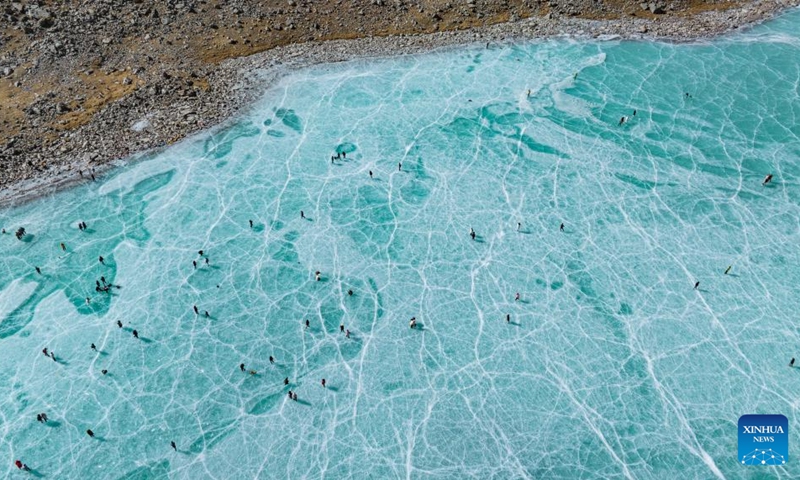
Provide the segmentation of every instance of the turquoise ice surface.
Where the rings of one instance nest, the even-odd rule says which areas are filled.
[[[786,364],[800,353],[798,282],[800,278],[800,12],[795,11],[744,33],[692,44],[627,41],[550,40],[523,44],[467,47],[422,55],[312,67],[285,76],[248,112],[227,127],[193,137],[92,182],[0,213],[0,306],[0,459],[0,477],[27,478],[12,465],[18,457],[46,479],[412,478],[417,479],[699,479],[800,478],[798,456],[800,372]],[[751,413],[781,413],[789,418],[791,455],[783,467],[744,467],[737,463],[737,419]],[[99,277],[122,288],[95,292]],[[11,234],[22,225],[30,234],[22,242]],[[50,417],[46,426],[34,420],[43,411]],[[40,353],[47,346],[58,363]]]

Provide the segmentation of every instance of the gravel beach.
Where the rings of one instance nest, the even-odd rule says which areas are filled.
[[[95,175],[200,131],[219,126],[252,103],[279,75],[314,64],[418,53],[459,45],[507,42],[566,35],[582,38],[623,38],[692,41],[753,25],[798,4],[800,0],[775,1],[660,3],[574,1],[570,3],[471,1],[455,6],[438,0],[418,3],[376,0],[360,2],[266,2],[273,5],[252,7],[249,2],[160,1],[106,2],[12,2],[3,6],[0,40],[0,206],[15,205],[79,181],[91,181],[92,170]],[[120,12],[104,22],[97,19],[115,8]]]

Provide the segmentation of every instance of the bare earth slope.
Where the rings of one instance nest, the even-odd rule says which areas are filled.
[[[738,1],[688,0],[648,3],[626,0],[292,0],[245,1],[241,0],[21,0],[16,2],[0,1],[0,189],[6,203],[21,191],[42,187],[19,187],[30,179],[49,179],[51,184],[79,178],[78,169],[93,168],[138,151],[170,143],[231,116],[248,98],[246,68],[270,67],[280,62],[295,64],[342,60],[352,56],[406,53],[456,43],[570,33],[587,35],[610,34],[633,36],[645,34],[682,40],[713,34],[764,18],[798,0]],[[342,39],[363,39],[341,43]]]

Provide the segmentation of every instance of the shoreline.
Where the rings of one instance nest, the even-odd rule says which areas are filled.
[[[486,43],[505,44],[558,38],[602,41],[635,40],[687,43],[716,39],[726,34],[743,31],[783,14],[800,5],[800,0],[775,1],[771,0],[750,3],[722,11],[713,10],[686,17],[671,16],[655,20],[634,17],[611,20],[591,20],[574,17],[545,16],[457,31],[291,44],[251,55],[227,60],[217,65],[209,82],[209,88],[192,103],[178,99],[155,111],[147,111],[126,105],[124,99],[111,104],[95,115],[93,119],[44,153],[48,163],[43,169],[32,166],[43,157],[41,152],[17,158],[21,167],[0,175],[0,209],[6,210],[91,180],[78,174],[79,170],[99,175],[159,153],[174,144],[188,140],[197,135],[226,128],[249,109],[270,87],[289,74],[315,65],[421,54]],[[148,125],[137,132],[132,128],[137,122]],[[65,146],[67,142],[82,145],[76,148]]]

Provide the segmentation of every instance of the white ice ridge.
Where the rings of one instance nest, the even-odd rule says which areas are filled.
[[[17,278],[12,281],[4,288],[0,292],[0,324],[7,318],[7,316],[17,309],[31,297],[37,286],[37,282],[27,281],[21,278]]]

